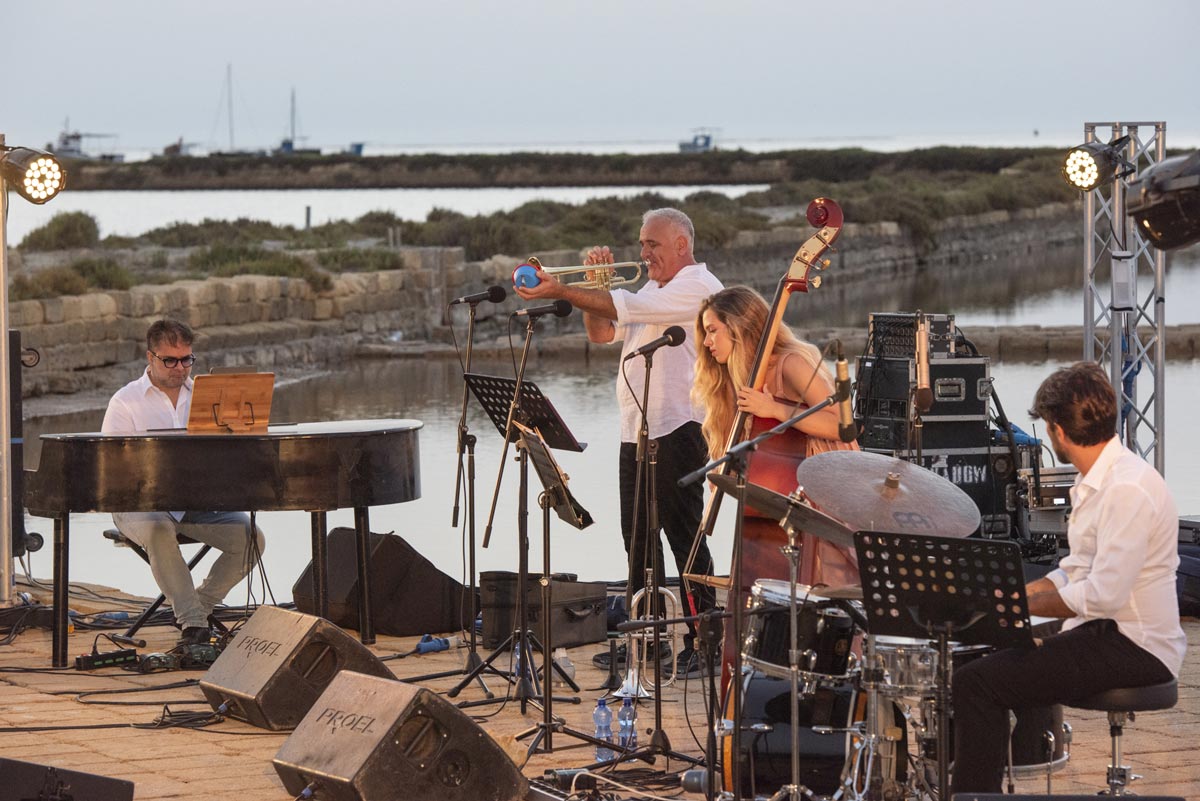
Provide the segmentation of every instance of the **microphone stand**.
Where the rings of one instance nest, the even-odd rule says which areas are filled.
[[[467,345],[464,366],[462,401],[458,425],[457,454],[457,466],[451,527],[458,528],[460,499],[465,471],[468,542],[469,597],[471,610],[469,629],[469,644],[464,666],[460,669],[414,677],[408,680],[415,682],[444,678],[457,675],[471,675],[477,680],[487,699],[495,698],[482,677],[482,661],[478,653],[476,625],[478,596],[476,554],[476,517],[475,454],[476,436],[468,431],[467,414],[470,391],[464,374],[471,372],[473,349],[473,338],[478,304],[482,299],[469,302]],[[464,453],[466,458],[464,469]]]
[[[515,612],[518,628],[456,686],[447,691],[447,697],[454,698],[486,669],[496,670],[491,663],[511,645],[518,663],[516,670],[504,675],[510,684],[516,684],[516,694],[523,715],[529,704],[540,707],[538,685],[532,654],[526,604],[526,593],[528,577],[527,492],[527,453],[521,448],[521,480],[518,502],[519,563]],[[522,352],[505,426],[505,439],[490,512],[483,543],[484,549],[488,546],[510,444],[515,439],[513,423],[519,411],[522,385],[532,338],[537,318],[528,316]],[[458,703],[459,708],[467,708],[501,700],[490,696],[486,699]],[[550,610],[542,610],[547,616]]]
[[[659,619],[660,589],[658,580],[660,540],[656,485],[658,441],[648,437],[648,403],[650,380],[653,363],[653,350],[643,353],[645,364],[638,445],[639,475],[644,479],[646,510],[643,542],[644,560],[649,559],[645,591],[648,597],[648,608],[651,619]],[[655,624],[652,633],[654,688],[654,727],[647,745],[622,754],[617,761],[622,762],[634,759],[643,759],[660,754],[693,764],[697,763],[696,759],[672,750],[669,738],[662,726],[662,698],[661,627]],[[637,541],[639,516],[635,505],[633,542]],[[627,649],[627,665],[632,668],[635,659],[631,649]],[[634,683],[631,694],[636,700],[640,688]],[[647,651],[643,637],[643,655]],[[637,549],[631,549],[631,559]]]

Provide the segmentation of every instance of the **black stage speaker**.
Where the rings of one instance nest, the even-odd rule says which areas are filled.
[[[311,785],[313,798],[330,801],[520,801],[528,791],[527,782],[505,751],[474,721],[448,701],[426,689],[394,680],[390,681],[346,671],[337,676],[278,751],[272,762],[288,793],[298,797]]]
[[[134,801],[134,782],[100,776],[73,770],[48,766],[0,757],[0,801],[38,801],[42,799],[70,799],[74,801]]]
[[[394,636],[404,636],[455,631],[472,625],[478,605],[469,603],[463,585],[443,573],[398,535],[371,533],[370,538],[372,608],[376,632]],[[329,620],[345,628],[359,629],[357,566],[354,529],[336,527],[328,534],[328,576]],[[293,597],[298,610],[310,614],[316,614],[312,588],[312,567],[311,562],[293,586]]]
[[[200,682],[200,688],[215,711],[262,728],[280,730],[293,728],[302,719],[339,671],[348,670],[393,679],[394,675],[370,650],[327,620],[270,606],[263,606],[240,628]]]
[[[1051,795],[1035,794],[967,793],[956,793],[951,801],[1096,801],[1098,794],[1084,795]],[[1137,801],[1185,801],[1183,797],[1173,796],[1148,796],[1136,795]]]

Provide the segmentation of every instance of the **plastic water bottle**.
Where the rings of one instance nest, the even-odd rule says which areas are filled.
[[[637,711],[632,698],[626,697],[621,708],[617,714],[619,728],[618,733],[618,743],[622,749],[631,750],[637,748]]]
[[[561,647],[555,649],[553,656],[553,661],[562,671],[567,677],[573,680],[575,676],[575,666],[567,654],[566,649]],[[553,685],[561,687],[566,686],[566,682],[562,678],[558,671],[554,669],[553,674]]]
[[[613,735],[611,726],[612,720],[612,712],[607,706],[605,699],[600,698],[593,712],[593,717],[595,728],[595,739],[611,744],[613,740]],[[595,753],[596,761],[601,762],[609,761],[615,758],[615,753],[612,748],[605,746],[597,746]]]

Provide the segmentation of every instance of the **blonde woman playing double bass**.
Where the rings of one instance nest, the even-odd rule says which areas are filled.
[[[699,343],[692,399],[705,410],[702,430],[711,455],[716,458],[723,454],[730,428],[739,410],[753,414],[757,429],[764,430],[792,417],[806,406],[815,405],[833,394],[833,379],[816,347],[797,338],[786,325],[780,325],[772,352],[768,357],[764,390],[754,390],[748,380],[769,311],[766,301],[750,287],[734,286],[712,295],[702,304],[694,332]],[[828,450],[858,450],[857,444],[839,441],[836,407],[828,407],[797,423],[794,428],[763,443],[749,461],[748,480],[787,495],[796,488],[796,467],[805,457]],[[746,593],[758,578],[788,579],[788,562],[778,549],[786,543],[786,535],[776,522],[748,516],[743,527],[742,578],[734,584]],[[810,586],[855,584],[860,580],[853,550],[802,534],[799,582]]]

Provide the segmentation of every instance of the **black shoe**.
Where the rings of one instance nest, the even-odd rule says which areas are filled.
[[[700,652],[693,648],[686,648],[678,654],[675,665],[675,675],[677,679],[684,679],[699,678],[707,675],[707,670]]]
[[[212,637],[212,631],[207,627],[188,627],[183,629],[182,635],[177,644],[180,646],[205,645],[210,644]]]
[[[606,671],[610,670],[612,657],[609,649],[607,649],[594,655],[592,659],[594,666],[602,670]],[[621,670],[625,669],[627,658],[627,646],[622,643],[616,648],[616,669]]]

